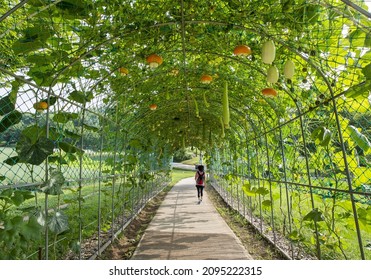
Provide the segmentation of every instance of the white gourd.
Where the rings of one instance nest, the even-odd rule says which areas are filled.
[[[279,78],[279,72],[276,66],[273,65],[269,67],[267,74],[267,82],[270,83],[277,83]]]
[[[262,61],[267,64],[272,64],[275,58],[275,53],[276,51],[274,42],[270,40],[271,41],[267,41],[263,44],[262,51]]]
[[[284,76],[288,79],[292,79],[294,75],[295,71],[295,65],[291,60],[287,60],[284,66]]]

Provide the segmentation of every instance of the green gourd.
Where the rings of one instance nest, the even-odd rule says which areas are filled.
[[[266,64],[272,64],[273,60],[274,62],[276,50],[274,42],[271,40],[269,40],[264,43],[262,47],[262,61]]]
[[[223,121],[225,128],[229,128],[230,115],[229,108],[228,91],[228,84],[226,81],[224,87],[222,102],[223,112]]]
[[[270,83],[277,83],[279,78],[279,72],[276,66],[273,65],[269,67],[267,74],[267,82]]]

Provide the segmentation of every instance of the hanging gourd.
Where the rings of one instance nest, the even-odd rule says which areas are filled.
[[[129,72],[127,68],[121,67],[120,66],[119,71],[121,75],[121,76],[125,76],[128,75]]]
[[[276,66],[273,65],[269,67],[267,74],[267,82],[270,83],[277,83],[279,78],[279,72]]]
[[[33,108],[38,112],[42,112],[42,111],[47,109],[48,107],[48,103],[43,101],[39,102],[37,102],[33,104]]]
[[[162,57],[161,57],[156,54],[151,54],[151,55],[146,58],[148,59],[146,59],[149,64],[150,68],[155,69],[153,68],[157,68],[160,64],[161,65],[163,61]]]
[[[204,84],[210,84],[213,79],[212,76],[208,75],[202,75],[200,79],[200,82]]]
[[[224,87],[222,102],[223,112],[223,120],[225,128],[228,129],[229,127],[230,115],[229,108],[228,91],[228,84],[226,81]]]
[[[291,60],[287,60],[284,65],[284,76],[288,79],[292,79],[294,75],[295,71],[295,65]]]
[[[206,107],[207,107],[208,109],[209,105],[206,98],[206,94],[207,93],[203,92],[203,98],[205,106]]]
[[[225,136],[225,129],[224,131],[225,125],[222,117],[220,118],[221,128],[221,137],[224,138]]]
[[[170,98],[170,94],[168,90],[166,93],[165,99],[166,97],[166,100],[169,100]]]
[[[195,106],[195,109],[196,117],[200,118],[199,117],[199,112],[198,105],[196,100],[192,95],[192,98],[194,102]]]
[[[262,94],[267,97],[276,97],[277,95],[277,91],[275,89],[271,88],[266,88],[262,90]]]
[[[262,47],[262,59],[263,63],[268,64],[272,64],[273,60],[274,62],[276,50],[274,42],[271,40],[269,40],[264,43]]]
[[[156,110],[157,109],[157,105],[156,104],[152,104],[149,106],[150,110]]]
[[[240,45],[235,47],[233,53],[235,54],[233,55],[245,57],[251,54],[252,52],[250,48],[251,47],[249,47],[245,45]]]

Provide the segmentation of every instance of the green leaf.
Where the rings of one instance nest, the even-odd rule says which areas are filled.
[[[94,97],[94,95],[90,92],[84,93],[80,91],[74,91],[72,92],[71,92],[68,98],[70,98],[69,99],[81,104],[84,104],[91,101]]]
[[[88,130],[96,132],[100,131],[98,130],[100,129],[94,126],[91,126],[84,123],[83,125],[85,129],[86,128]]]
[[[371,34],[369,31],[366,35],[364,42],[364,47],[370,48],[371,46]]]
[[[65,164],[67,165],[68,164],[66,160],[62,157],[58,156],[49,156],[48,161],[48,162],[52,163]]]
[[[25,163],[29,163],[33,165],[40,165],[47,157],[53,153],[54,145],[53,141],[42,136],[34,144],[29,137],[22,135],[17,143],[16,148],[20,161]]]
[[[46,46],[46,41],[49,37],[53,35],[54,31],[46,22],[41,21],[23,30],[23,37],[17,41],[13,45],[13,51],[17,54],[25,54],[42,48]]]
[[[61,148],[64,152],[68,153],[72,153],[72,154],[76,153],[80,155],[84,153],[84,151],[69,143],[65,142],[59,142],[59,148]]]
[[[132,148],[136,148],[140,149],[142,146],[140,140],[136,139],[132,139],[129,143],[129,146]]]
[[[89,16],[89,7],[84,1],[78,0],[64,0],[57,3],[56,6],[58,8],[63,12],[64,17],[69,18],[76,19],[74,18],[79,17],[84,18]]]
[[[360,96],[367,98],[369,94],[371,86],[371,80],[368,80],[366,81],[351,87],[344,92],[344,96],[348,98],[356,98]]]
[[[298,242],[296,241],[300,241],[304,240],[304,237],[300,234],[299,233],[297,230],[292,231],[287,237],[291,240],[294,241]]]
[[[317,209],[319,208],[315,208],[310,212],[302,219],[305,221],[316,221],[314,222],[324,221],[324,217],[322,212]]]
[[[351,139],[363,150],[366,152],[368,151],[368,150],[371,146],[371,144],[367,137],[363,134],[355,127],[349,124],[348,129],[349,130]]]
[[[242,187],[242,189],[247,196],[255,196],[257,193],[257,189],[255,188],[251,188],[251,184],[249,182],[245,182]]]
[[[325,127],[319,127],[315,129],[311,134],[312,139],[317,140],[318,140],[319,145],[324,146],[328,146],[329,142],[330,143],[332,136],[332,134],[330,130]]]
[[[321,137],[322,139],[324,131],[324,127],[319,127],[314,130],[313,131],[311,134],[312,139],[315,140]]]
[[[78,140],[82,137],[81,136],[80,134],[77,134],[73,132],[66,130],[64,132],[66,136],[74,139]]]
[[[357,215],[359,220],[365,228],[366,227],[370,227],[371,225],[371,208],[369,205],[366,209],[364,208],[358,208],[357,211]]]
[[[15,110],[11,112],[4,116],[0,122],[0,133],[5,131],[10,127],[20,122],[22,118],[22,113],[21,113],[18,111]]]
[[[262,206],[266,208],[270,208],[272,205],[272,204],[271,200],[265,200],[262,202]]]
[[[371,80],[371,63],[367,65],[362,69],[362,72],[367,80]],[[370,91],[370,88],[369,89]]]
[[[24,136],[30,139],[32,144],[35,144],[40,137],[42,136],[46,136],[46,132],[44,127],[44,129],[40,127],[37,125],[34,125],[27,127],[21,132],[23,136]]]
[[[21,191],[16,190],[11,198],[11,199],[14,204],[14,205],[18,206],[22,204],[25,200],[24,195],[23,197],[23,192]]]
[[[35,241],[40,240],[41,236],[42,228],[38,222],[36,217],[32,216],[31,216],[28,221],[29,222],[25,223],[22,225],[20,234],[27,240],[31,240]]]
[[[11,100],[9,95],[0,99],[0,115],[2,116],[11,112],[15,109],[15,105]]]
[[[330,130],[326,128],[324,128],[324,131],[322,139],[319,140],[321,141],[320,144],[322,146],[328,146],[329,142],[330,143],[332,135]]]
[[[49,106],[49,107],[55,104],[57,100],[57,98],[53,96],[51,96],[49,97],[49,101],[48,103],[48,98],[40,100],[40,102],[46,102]]]
[[[11,166],[13,166],[20,162],[19,156],[15,156],[11,157],[3,161],[5,163]]]
[[[9,97],[10,101],[14,104],[16,104],[19,88],[25,83],[21,81],[17,79],[18,80],[15,80],[11,83],[12,87],[12,89],[9,95]]]
[[[256,191],[256,193],[264,196],[265,195],[269,194],[269,190],[263,187],[259,187]]]
[[[365,39],[366,34],[361,29],[357,29],[350,33],[349,38],[350,43],[354,46],[363,46]]]
[[[45,226],[46,222],[46,220],[45,211],[39,207],[40,208],[37,208],[35,212],[33,214],[36,219],[38,224],[42,226]]]
[[[68,230],[69,228],[68,222],[68,218],[64,213],[59,211],[55,211],[48,221],[48,226],[51,231],[56,234],[60,234],[63,232]]]
[[[41,190],[46,193],[52,195],[56,195],[63,194],[62,188],[64,183],[65,183],[65,179],[63,173],[60,171],[56,171],[51,172],[50,177],[47,182],[46,182],[42,185]]]
[[[76,113],[62,112],[58,112],[53,116],[53,120],[56,122],[61,123],[66,123],[71,120],[74,120],[78,118],[78,114]]]

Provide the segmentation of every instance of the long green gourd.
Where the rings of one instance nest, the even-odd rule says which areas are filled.
[[[229,83],[225,82],[223,96],[222,100],[223,112],[223,122],[226,129],[230,128],[229,127],[230,117],[229,107],[228,92],[228,84]]]

